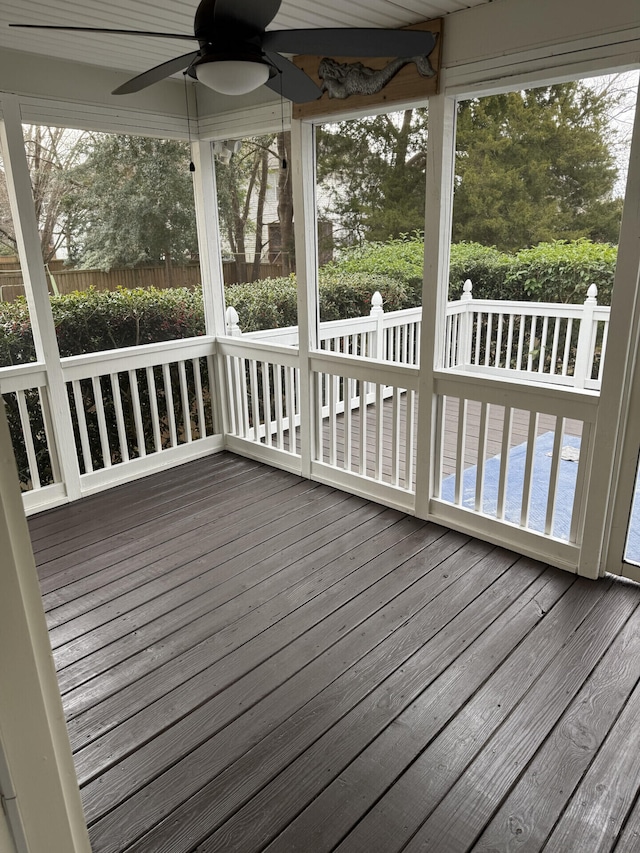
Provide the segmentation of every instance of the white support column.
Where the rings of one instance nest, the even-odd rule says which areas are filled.
[[[7,817],[17,850],[23,853],[91,853],[51,650],[35,565],[21,499],[12,446],[3,405],[0,403],[0,552],[2,556],[2,594],[0,598],[0,683],[3,687],[0,705],[0,779]]]
[[[423,315],[421,336],[419,402],[417,438],[416,495],[416,515],[427,519],[434,476],[433,463],[435,458],[437,402],[434,393],[434,369],[442,367],[446,313],[455,163],[455,142],[456,102],[454,98],[439,95],[429,99],[429,126],[426,182],[425,259],[423,285]]]
[[[1,102],[3,120],[0,124],[0,140],[3,153],[8,192],[30,316],[37,359],[46,364],[52,419],[61,472],[68,498],[73,501],[81,496],[80,477],[70,409],[62,369],[43,262],[28,165],[25,152],[19,101],[15,96],[2,95]]]
[[[318,347],[319,323],[317,276],[317,231],[315,189],[315,135],[313,125],[292,119],[291,130],[291,162],[293,188],[298,306],[301,414],[300,433],[302,465],[302,476],[310,477],[311,462],[315,455],[315,422],[318,415],[312,390],[312,378],[309,362],[309,353]]]
[[[216,179],[212,144],[208,141],[199,141],[192,144],[192,156],[195,167],[194,177],[195,207],[202,282],[206,330],[207,335],[225,335],[225,310],[224,287]]]
[[[640,112],[637,108],[633,134],[613,293],[608,340],[594,444],[596,449],[585,486],[587,492],[583,540],[578,573],[594,579],[608,570],[619,571],[622,559],[630,508],[633,495],[638,454],[640,409],[640,239]]]
[[[192,157],[195,168],[194,177],[195,208],[202,283],[206,335],[225,335],[226,329],[224,284],[217,197],[217,190],[213,146],[210,141],[199,141],[192,144]],[[212,394],[214,421],[215,432],[223,432],[223,411],[227,411],[227,393],[225,373],[218,356],[215,358],[217,393]]]

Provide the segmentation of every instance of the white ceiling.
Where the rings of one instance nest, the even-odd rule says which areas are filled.
[[[155,65],[196,48],[197,42],[117,35],[53,32],[9,28],[8,23],[109,27],[189,34],[193,32],[193,19],[198,2],[177,2],[171,0],[59,0],[0,0],[0,49],[4,48],[79,62],[120,71],[139,73]],[[395,28],[446,15],[456,11],[485,3],[492,0],[336,0],[283,0],[280,10],[268,29],[282,29],[312,27],[384,27]]]

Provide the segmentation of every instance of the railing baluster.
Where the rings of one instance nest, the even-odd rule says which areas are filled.
[[[496,344],[496,349],[494,362],[494,366],[499,368],[501,364],[501,352],[503,331],[504,315],[501,311],[498,315],[498,326]]]
[[[510,368],[511,364],[513,345],[514,317],[513,313],[509,315],[508,327],[507,344],[505,356],[505,368]]]
[[[375,448],[375,480],[382,481],[382,474],[384,426],[383,422],[384,414],[383,402],[384,398],[383,393],[384,389],[384,385],[376,382],[375,389],[375,412],[376,416],[375,423],[375,439],[376,443]]]
[[[162,451],[162,440],[160,428],[158,406],[157,394],[154,368],[150,366],[146,368],[147,381],[149,396],[149,402],[152,425],[154,448],[156,453]]]
[[[441,498],[442,494],[442,481],[444,450],[444,436],[446,428],[446,410],[448,405],[446,396],[438,395],[436,399],[434,454],[434,460],[433,493],[436,498]]]
[[[129,461],[130,457],[129,454],[126,430],[119,377],[119,373],[111,373],[110,378],[114,402],[115,415],[120,448],[121,458],[123,462]]]
[[[588,471],[588,463],[593,435],[593,428],[591,424],[583,421],[580,442],[580,446],[574,498],[572,508],[571,523],[569,537],[569,542],[577,542],[582,529],[584,508],[588,489],[587,481]]]
[[[238,396],[239,392],[239,383],[235,374],[235,358],[228,355],[224,357],[227,388],[227,408],[228,426],[231,433],[236,436],[240,436],[240,421]]]
[[[360,458],[359,471],[360,475],[366,475],[367,445],[367,383],[361,380],[359,382],[359,415],[360,419],[359,430],[359,454]]]
[[[90,473],[94,470],[91,455],[86,418],[81,386],[81,380],[73,380],[71,384],[77,420],[85,472]]]
[[[512,426],[513,410],[511,407],[505,406],[503,425],[503,433],[502,437],[500,467],[497,506],[496,517],[499,519],[504,519],[505,509],[505,502],[509,463],[511,431]]]
[[[487,322],[485,342],[485,355],[484,362],[485,366],[489,366],[490,362],[491,354],[492,329],[493,321],[493,313],[488,311],[487,318]]]
[[[140,399],[138,386],[137,373],[136,369],[130,369],[128,373],[134,417],[134,428],[136,435],[136,444],[138,449],[139,458],[146,457],[146,445],[142,417]]]
[[[414,417],[415,395],[415,391],[408,389],[405,394],[405,418],[406,422],[405,447],[405,488],[410,491],[413,487],[413,461],[415,445],[415,421]]]
[[[545,535],[552,535],[553,522],[553,518],[555,507],[560,462],[562,447],[562,440],[564,432],[564,418],[557,417],[554,438],[548,496],[545,524]]]
[[[482,313],[483,312],[478,311],[476,317],[476,330],[475,341],[474,362],[473,362],[476,366],[480,364],[479,363],[481,344]]]
[[[329,378],[329,424],[328,429],[329,433],[328,437],[329,443],[329,464],[335,467],[337,459],[337,413],[338,379],[336,375],[331,374]]]
[[[543,324],[541,336],[541,342],[539,350],[539,356],[538,373],[544,373],[546,350],[546,343],[548,331],[548,318],[546,315],[543,320]]]
[[[529,520],[532,480],[532,476],[539,417],[537,412],[529,411],[529,419],[525,465],[523,481],[523,489],[521,509],[520,525],[525,528],[529,526]]]
[[[518,333],[518,340],[516,362],[516,370],[522,370],[522,360],[525,336],[525,317],[522,313],[520,316],[520,321]]]
[[[528,354],[527,365],[527,371],[532,371],[533,365],[533,356],[535,344],[538,317],[532,314],[531,319]]]
[[[110,468],[112,465],[111,451],[108,436],[101,381],[101,377],[92,377],[92,384],[96,409],[103,462],[104,468]]]
[[[169,364],[163,364],[162,366],[167,417],[170,436],[170,443],[172,447],[177,447],[177,433],[173,395],[172,379]]]
[[[344,379],[346,386],[345,392],[344,417],[344,451],[343,466],[345,470],[350,471],[352,463],[352,410],[354,391],[354,380],[350,377]]]
[[[253,440],[260,444],[260,431],[259,400],[257,386],[258,386],[257,375],[257,362],[252,358],[249,362],[250,393],[251,397],[251,419],[253,431]]]
[[[24,390],[21,389],[16,392],[19,414],[23,435],[29,468],[31,482],[33,490],[41,488],[41,484],[30,421],[30,418]]]
[[[183,413],[183,429],[186,443],[192,443],[191,417],[191,413],[189,401],[185,362],[181,359],[178,364],[179,379],[182,409]]]
[[[559,334],[561,323],[561,317],[555,317],[551,359],[550,368],[550,375],[555,375],[556,373],[557,356],[559,339]]]
[[[61,470],[55,438],[55,433],[49,401],[48,390],[46,387],[37,388],[40,401],[43,418],[43,423],[45,435],[52,471],[52,479],[54,483],[58,483],[62,481],[62,477]]]
[[[203,386],[201,372],[200,358],[194,358],[191,360],[194,379],[196,403],[198,418],[198,437],[202,438],[206,436],[206,423],[203,393]]]
[[[460,396],[458,403],[458,414],[457,433],[456,456],[455,483],[455,492],[454,501],[456,505],[460,506],[462,502],[463,488],[465,447],[466,439],[467,399]]]
[[[280,365],[274,364],[272,366],[274,385],[274,412],[276,423],[276,445],[279,450],[284,450],[284,423],[283,400],[283,388],[282,373],[285,368]]]
[[[285,375],[285,413],[287,421],[289,453],[296,453],[297,446],[296,439],[296,419],[295,398],[294,381],[295,379],[293,367],[288,366],[284,367]]]
[[[561,376],[567,376],[569,367],[571,348],[571,341],[573,326],[573,319],[569,318],[567,322],[565,337],[565,341]]]
[[[392,404],[391,455],[392,453],[391,466],[391,484],[397,487],[399,484],[400,460],[400,416],[401,396],[399,388],[394,387],[393,391]]]
[[[487,433],[489,406],[487,402],[482,402],[480,409],[480,416],[478,442],[477,461],[476,469],[475,512],[483,512],[485,460],[487,439]]]
[[[604,323],[600,352],[600,358],[599,360],[597,378],[598,382],[602,382],[602,375],[604,364],[606,350],[608,339],[609,325],[608,321]]]
[[[265,435],[265,444],[272,447],[272,440],[271,425],[272,421],[271,412],[271,386],[269,374],[269,362],[261,361],[262,391],[263,415]]]

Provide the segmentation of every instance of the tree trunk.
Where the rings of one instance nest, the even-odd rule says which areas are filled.
[[[280,162],[278,181],[278,215],[280,224],[283,276],[288,276],[291,272],[295,272],[294,238],[293,231],[293,205],[292,186],[289,167],[291,156],[291,140],[289,132],[278,133],[277,140],[278,155]]]
[[[268,184],[269,151],[265,147],[261,154],[258,181],[258,194],[256,212],[256,230],[253,267],[251,279],[254,282],[260,278],[260,271],[263,242],[262,238],[265,201]]]

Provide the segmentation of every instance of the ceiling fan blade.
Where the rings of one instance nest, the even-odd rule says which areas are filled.
[[[263,39],[263,47],[268,50],[291,54],[305,54],[329,56],[387,57],[400,57],[428,55],[435,45],[435,35],[427,30],[393,30],[374,28],[320,28],[273,31],[265,32]]]
[[[275,53],[265,52],[268,58],[280,73],[269,79],[265,85],[285,98],[296,103],[303,103],[318,99],[323,92],[312,79],[303,71],[283,56]]]
[[[161,38],[195,40],[196,36],[187,34],[164,33],[156,32],[127,30],[102,28],[67,26],[61,26],[26,24],[9,24],[9,27],[45,30],[79,32],[98,33],[107,33],[112,34],[159,37]]]
[[[279,10],[282,0],[202,0],[195,17],[197,17],[202,7],[206,7],[207,14],[212,15],[214,26],[225,27],[239,27],[255,32],[264,32],[265,28],[273,19]]]
[[[195,51],[175,58],[156,66],[132,78],[113,91],[112,94],[117,95],[134,93],[173,74],[186,68],[200,55],[200,51]]]

